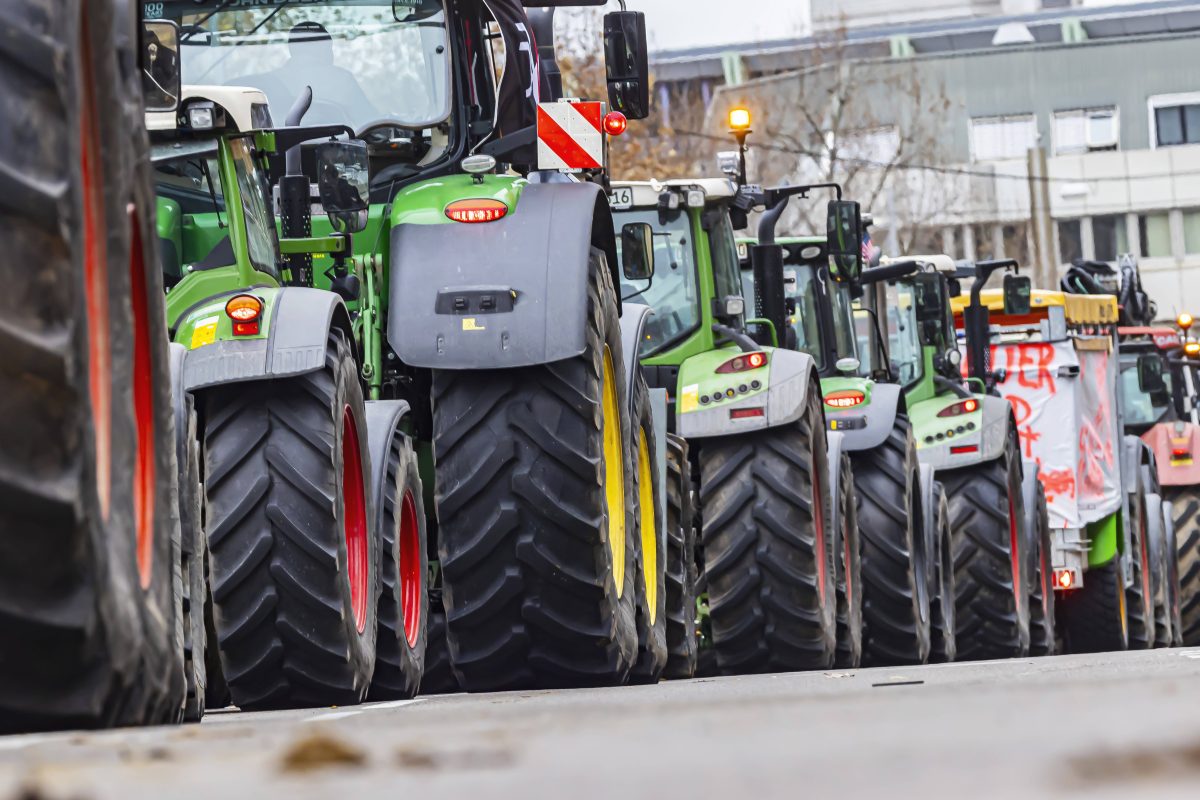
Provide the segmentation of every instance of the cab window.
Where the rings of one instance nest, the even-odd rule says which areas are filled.
[[[279,247],[277,234],[272,213],[267,204],[267,184],[253,157],[250,140],[244,137],[231,140],[230,149],[234,161],[244,214],[249,257],[254,268],[278,278]]]

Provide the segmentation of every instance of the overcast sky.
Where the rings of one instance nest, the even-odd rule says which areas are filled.
[[[800,35],[807,26],[808,0],[627,0],[630,9],[646,12],[652,50],[659,50],[782,38]]]

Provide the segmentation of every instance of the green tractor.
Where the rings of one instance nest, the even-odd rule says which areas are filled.
[[[812,354],[818,363],[823,400],[830,430],[844,435],[857,495],[863,602],[864,663],[875,665],[954,661],[956,654],[954,606],[942,601],[954,593],[947,500],[941,484],[933,479],[932,470],[919,462],[904,398],[873,311],[855,308],[862,296],[873,286],[914,271],[918,265],[908,262],[862,270],[829,247],[827,240],[817,237],[774,237],[773,226],[783,208],[763,218],[757,239],[743,242],[742,276],[764,304],[775,302],[787,346]],[[755,248],[774,239],[782,253],[777,279],[760,273],[751,263]]]
[[[966,381],[950,298],[960,294],[960,282],[971,278],[981,288],[998,269],[1017,270],[1015,260],[957,264],[945,255],[902,257],[920,265],[920,272],[882,284],[869,298],[876,313],[886,321],[892,365],[904,390],[921,463],[932,466],[947,492],[955,577],[958,656],[967,659],[1004,658],[1054,654],[1056,645],[1051,538],[1045,493],[1034,462],[1025,463],[1013,407],[995,391],[999,377],[982,367],[990,336],[967,323],[964,334],[972,372]],[[1029,314],[1030,280],[1013,272],[1005,275],[1005,314]]]
[[[415,523],[418,542],[366,568],[384,583],[378,626],[359,624],[359,638],[398,644],[386,693],[411,694],[429,628],[445,638],[428,645],[455,685],[471,691],[607,684],[654,679],[666,661],[658,573],[665,567],[657,508],[644,509],[643,476],[653,477],[655,432],[647,424],[654,402],[641,402],[636,361],[623,357],[622,335],[642,318],[623,312],[616,288],[623,277],[644,277],[650,267],[631,247],[621,262],[605,192],[607,136],[650,110],[644,16],[623,10],[604,17],[611,114],[599,104],[558,101],[562,84],[554,62],[552,15],[528,7],[603,4],[496,0],[326,0],[293,4],[261,0],[169,0],[144,4],[146,13],[176,23],[184,84],[206,84],[179,112],[192,129],[237,119],[239,135],[219,144],[216,159],[192,158],[199,171],[177,176],[191,202],[160,222],[163,241],[181,251],[179,281],[167,295],[176,339],[191,347],[186,367],[203,412],[213,569],[214,616],[245,655],[236,665],[221,644],[229,684],[247,681],[243,699],[257,705],[292,702],[315,682],[340,682],[353,625],[317,648],[327,661],[291,665],[287,654],[317,643],[278,608],[311,590],[287,567],[270,568],[257,588],[244,581],[276,557],[318,558],[331,575],[337,568],[306,535],[313,516],[282,512],[263,485],[291,493],[288,500],[340,511],[346,491],[333,476],[348,459],[332,448],[328,465],[299,461],[266,438],[277,433],[297,448],[337,441],[353,418],[364,482],[383,481],[384,465],[368,463],[366,453],[393,453],[358,416],[358,399],[316,414],[329,393],[391,404],[391,442],[401,442],[403,465],[385,471],[421,476],[428,514],[421,513],[415,481],[397,502],[366,502],[367,518],[393,507],[400,542]],[[332,629],[353,601],[329,587],[321,597]],[[286,127],[271,130],[265,110],[290,109]],[[245,515],[254,515],[252,540],[233,545]],[[280,684],[256,669],[259,662],[280,665]],[[370,670],[352,670],[354,699]],[[311,132],[326,138],[352,132],[351,140],[312,142]],[[418,564],[426,551],[438,560],[426,573]],[[223,484],[232,494],[214,503]]]
[[[701,637],[719,672],[738,673],[857,666],[861,656],[861,601],[853,489],[840,433],[826,433],[814,360],[807,354],[775,346],[772,323],[746,318],[733,223],[750,206],[772,198],[754,198],[725,178],[613,184],[610,198],[624,247],[643,236],[626,236],[650,228],[655,267],[651,279],[625,282],[624,295],[653,307],[638,349],[648,381],[670,392],[672,431],[686,441],[690,471],[698,478],[699,508],[693,512],[701,534],[696,548],[701,598]],[[691,620],[682,620],[669,633],[673,655]],[[858,215],[853,204],[845,204],[837,221],[852,224]],[[691,525],[684,523],[679,552],[688,553]],[[672,555],[673,563],[687,564],[689,558]],[[758,327],[757,340],[747,331]]]

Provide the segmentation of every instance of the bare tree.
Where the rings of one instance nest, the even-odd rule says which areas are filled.
[[[728,110],[742,104],[755,114],[755,132],[750,139],[752,180],[763,184],[837,182],[849,198],[858,200],[874,216],[877,242],[887,234],[891,245],[904,253],[918,241],[929,240],[930,227],[950,224],[969,188],[960,176],[922,168],[947,162],[944,123],[953,106],[940,79],[914,59],[862,58],[847,52],[844,35],[837,35],[806,50],[800,68],[717,91],[702,138],[721,139]],[[793,203],[784,225],[799,233],[824,229],[823,203]]]

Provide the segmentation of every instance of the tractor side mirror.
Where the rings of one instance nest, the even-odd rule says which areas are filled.
[[[1003,287],[1004,311],[1005,315],[1025,315],[1030,313],[1031,307],[1031,281],[1029,277],[1010,273],[1004,275]]]
[[[182,91],[182,83],[179,53],[179,27],[175,22],[167,20],[147,20],[142,22],[141,53],[142,83],[146,111],[150,113],[170,113],[178,110]]]
[[[645,16],[643,12],[619,11],[606,14],[604,18],[604,38],[609,105],[611,109],[623,113],[629,120],[646,119],[650,113],[650,77],[648,61],[648,46]]]
[[[351,140],[346,142],[330,141],[321,143],[316,147],[317,181],[319,198],[334,230],[339,233],[354,233],[362,231],[366,226],[368,218],[369,177],[368,152],[366,143],[360,140]]]
[[[621,229],[621,258],[623,275],[627,281],[642,281],[652,279],[654,272],[654,228],[648,223],[626,223]]]
[[[1160,394],[1166,391],[1166,385],[1163,370],[1163,364],[1161,358],[1156,354],[1143,354],[1138,357],[1137,366],[1139,390],[1146,394]]]
[[[827,225],[828,248],[833,268],[832,275],[836,281],[856,283],[864,270],[862,251],[863,229],[859,203],[852,201],[832,201],[828,204]]]

